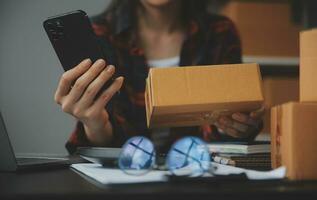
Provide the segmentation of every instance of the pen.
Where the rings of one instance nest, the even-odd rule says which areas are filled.
[[[212,156],[213,161],[220,164],[235,166],[236,162],[235,164],[235,161],[224,157],[216,156]]]

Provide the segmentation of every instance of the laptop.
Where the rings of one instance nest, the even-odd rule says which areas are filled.
[[[3,117],[1,111],[0,114],[0,171],[12,172],[16,171],[35,170],[43,169],[56,168],[68,167],[71,163],[70,164],[70,159],[66,157],[55,158],[51,157],[21,157],[15,156],[7,131]]]

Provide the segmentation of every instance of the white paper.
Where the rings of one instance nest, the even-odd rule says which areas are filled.
[[[102,184],[128,184],[133,183],[156,182],[164,182],[168,181],[167,175],[171,174],[167,171],[163,171],[153,170],[143,175],[137,176],[129,175],[123,172],[119,169],[114,169],[106,168],[99,164],[87,163],[80,164],[72,164],[71,167],[72,168],[93,179],[97,181]],[[254,180],[277,179],[281,179],[285,177],[285,173],[286,171],[285,167],[281,167],[274,170],[268,171],[261,171],[251,170],[215,163],[213,161],[212,166],[217,168],[213,172],[214,175],[225,175],[245,173],[249,180]],[[204,176],[212,176],[211,174],[207,174]]]
[[[162,171],[154,170],[147,173],[139,176],[129,175],[123,172],[119,169],[112,169],[106,168],[99,164],[88,163],[85,163],[81,164],[73,164],[72,163],[71,168],[75,169],[78,171],[103,184],[122,184],[133,183],[154,182],[162,182],[167,181],[167,177],[165,175],[169,173],[166,171]]]
[[[269,171],[264,171],[250,170],[242,168],[234,167],[235,166],[224,165],[216,163],[213,162],[212,165],[213,166],[217,168],[212,172],[216,175],[223,175],[236,174],[245,173],[249,180],[256,180],[275,179],[281,179],[285,177],[286,169],[285,167],[280,167],[276,169]]]

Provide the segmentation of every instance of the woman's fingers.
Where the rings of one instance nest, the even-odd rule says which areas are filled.
[[[113,65],[109,65],[103,70],[95,80],[91,82],[82,96],[79,102],[77,103],[79,104],[83,107],[89,107],[93,102],[96,96],[105,83],[110,80],[115,71],[115,67]]]
[[[58,104],[62,104],[61,103],[62,98],[68,94],[74,81],[88,70],[91,65],[91,60],[89,59],[85,59],[79,64],[75,67],[70,70],[69,70],[63,74],[61,78],[57,89],[55,95],[55,100]]]
[[[230,136],[237,138],[241,138],[241,133],[233,128],[232,128],[221,123],[217,122],[217,124],[216,122],[218,130],[222,133],[224,133]]]
[[[233,113],[232,115],[232,119],[233,119],[241,123],[249,125],[254,125],[258,122],[253,118],[252,118],[248,115],[243,113],[239,113],[239,112],[237,113]]]
[[[109,88],[102,93],[93,104],[89,103],[89,101],[93,102],[94,98],[94,94],[90,97],[86,97],[86,98],[82,97],[80,101],[75,104],[70,113],[75,117],[84,121],[88,119],[91,120],[96,120],[97,116],[101,116],[100,115],[104,109],[106,104],[112,97],[121,87],[123,82],[123,77],[118,77],[112,84]],[[101,82],[101,87],[103,85],[105,81],[103,81],[102,83],[100,79],[99,85]],[[66,107],[66,112],[64,108],[63,110],[67,113],[67,109]],[[98,91],[96,89],[95,95]]]
[[[261,108],[249,114],[242,113],[240,112],[234,113],[230,116],[232,117],[224,116],[220,117],[215,124],[217,126],[218,130],[221,130],[228,135],[232,136],[233,137],[245,138],[251,135],[253,133],[252,132],[256,131],[258,126],[261,121],[261,119],[264,114],[264,107]]]
[[[91,109],[97,109],[97,110],[105,107],[106,105],[110,100],[115,93],[119,91],[122,86],[124,79],[121,75],[120,77],[116,78],[115,80],[109,88],[102,93],[100,97],[96,100],[92,107],[94,107]]]
[[[232,128],[238,131],[244,133],[242,132],[247,132],[247,131],[249,127],[248,125],[244,124],[234,120],[227,117],[221,117],[219,120],[219,124],[225,127],[227,127]]]
[[[92,65],[88,71],[78,78],[72,88],[67,97],[67,101],[70,103],[75,104],[81,97],[85,91],[86,89],[97,76],[102,72],[105,67],[106,64],[104,60],[103,59],[99,59]]]

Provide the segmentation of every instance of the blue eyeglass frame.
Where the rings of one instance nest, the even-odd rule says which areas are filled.
[[[169,170],[172,174],[177,175],[184,175],[197,176],[201,175],[209,170],[211,164],[211,160],[207,146],[205,142],[197,137],[189,136],[180,139],[175,142],[172,146],[167,155],[166,163]],[[120,169],[124,172],[130,175],[142,175],[146,173],[155,168],[156,160],[156,153],[155,148],[153,144],[147,137],[141,136],[136,136],[131,138],[123,145],[122,150],[118,159],[118,164]]]

